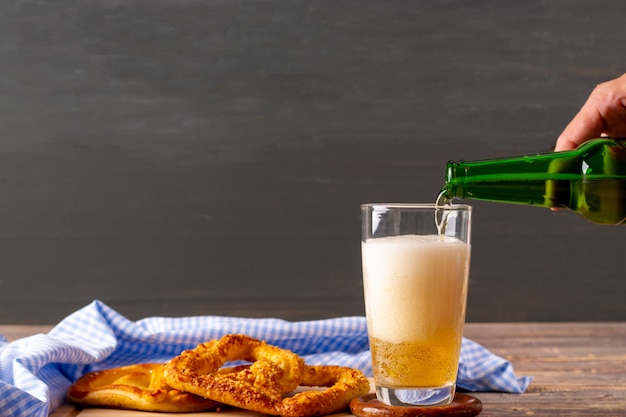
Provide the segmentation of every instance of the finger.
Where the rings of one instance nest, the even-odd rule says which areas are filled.
[[[596,87],[589,96],[587,100],[579,111],[566,127],[557,140],[555,151],[561,151],[574,149],[581,144],[588,140],[599,137],[603,133],[605,122],[602,113],[601,108],[606,105],[604,87],[602,84]]]
[[[601,115],[593,103],[587,103],[571,121],[557,139],[555,151],[559,151],[572,150],[588,140],[599,137],[603,133],[604,121]]]

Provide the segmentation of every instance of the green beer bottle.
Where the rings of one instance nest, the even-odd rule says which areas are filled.
[[[545,153],[526,156],[469,162],[448,162],[445,183],[440,197],[447,201],[456,198],[540,206],[550,208],[565,208],[577,212],[592,222],[602,224],[622,224],[626,219],[626,141],[604,138],[590,140],[571,151]]]

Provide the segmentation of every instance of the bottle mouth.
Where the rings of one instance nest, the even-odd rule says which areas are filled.
[[[455,162],[451,161],[450,160],[447,164],[447,166],[445,178],[446,184],[447,182],[448,184],[453,176],[455,168]]]
[[[443,189],[444,196],[449,199],[458,198],[464,198],[463,188],[459,182],[462,182],[464,177],[463,175],[460,179],[457,174],[457,170],[464,161],[455,162],[450,160],[447,165],[445,179],[445,185]]]

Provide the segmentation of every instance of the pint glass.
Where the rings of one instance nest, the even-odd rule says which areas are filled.
[[[376,393],[379,400],[389,405],[412,406],[432,406],[449,404],[454,396],[465,317],[470,255],[470,229],[471,207],[466,205],[402,204],[363,204],[362,208],[362,258],[366,314]]]

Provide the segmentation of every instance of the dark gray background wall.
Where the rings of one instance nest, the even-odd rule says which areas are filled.
[[[445,163],[452,159],[481,159],[550,151],[556,138],[596,84],[626,72],[626,1],[352,1],[156,0],[30,1],[0,2],[0,323],[52,323],[97,298],[131,318],[212,314],[260,317],[273,316],[294,320],[363,314],[360,260],[360,203],[377,201],[433,202],[443,181]],[[475,202],[472,262],[468,321],[620,320],[625,318],[624,228],[595,226],[573,214],[534,208]]]

